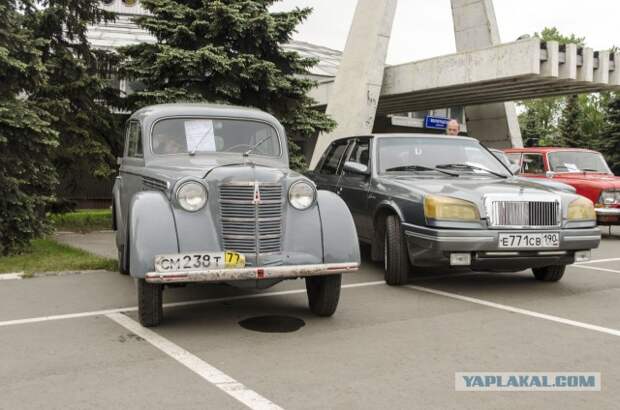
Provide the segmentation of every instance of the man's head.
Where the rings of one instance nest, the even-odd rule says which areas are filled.
[[[447,135],[456,136],[459,134],[460,128],[459,122],[455,119],[451,119],[448,123],[446,133]]]

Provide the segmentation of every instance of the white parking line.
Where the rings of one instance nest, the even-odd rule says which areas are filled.
[[[575,268],[584,269],[596,270],[601,271],[616,273],[620,274],[620,270],[616,270],[605,268],[596,267],[592,266],[576,265],[568,265]]]
[[[0,322],[0,327],[43,322],[59,320],[98,316],[126,312],[137,311],[137,306],[102,310],[48,316],[3,321]],[[164,308],[168,308],[181,307],[220,302],[250,299],[277,296],[305,293],[306,289],[298,289],[294,290],[271,292],[217,298],[178,302],[164,304]],[[386,283],[383,281],[375,281],[373,282],[365,282],[342,285],[342,289],[381,285]]]
[[[600,263],[616,261],[620,261],[620,258],[609,258],[607,259],[600,259],[587,261],[583,262],[578,262],[574,264],[578,265],[589,264],[596,263]]]
[[[19,280],[23,279],[23,272],[21,273],[12,273],[0,274],[0,280]]]
[[[590,330],[615,336],[620,336],[620,330],[600,326],[546,314],[501,304],[480,299],[452,293],[446,292],[440,290],[412,285],[406,285],[406,287],[419,291],[459,300],[484,306],[506,311],[559,323],[576,327]]]
[[[205,380],[237,400],[251,409],[260,410],[271,410],[280,409],[282,408],[209,364],[193,354],[167,339],[148,329],[143,327],[138,323],[129,317],[121,313],[111,313],[106,316],[133,333],[142,338],[161,351],[197,374]]]

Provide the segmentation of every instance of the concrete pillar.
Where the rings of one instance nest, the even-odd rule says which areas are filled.
[[[564,63],[561,63],[559,69],[559,75],[560,79],[577,80],[577,44],[571,43],[564,46],[565,51],[564,52],[565,56]]]
[[[500,43],[499,31],[492,0],[451,0],[456,47],[458,52],[469,51],[489,47]],[[515,104],[510,102],[480,105],[473,107],[465,107],[468,135],[477,138],[482,142],[492,147],[502,148],[509,147],[522,147],[523,143],[517,117]]]
[[[610,51],[597,51],[598,63],[598,67],[594,71],[594,82],[598,83],[607,84],[609,81],[609,73]]]
[[[310,169],[314,169],[327,146],[335,139],[339,137],[366,134],[371,133],[374,122],[383,79],[385,61],[396,8],[397,0],[359,0],[356,9],[341,62],[327,106],[326,113],[338,123],[337,127],[332,132],[319,135],[310,164]]]

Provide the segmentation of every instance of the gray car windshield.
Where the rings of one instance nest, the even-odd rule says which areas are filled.
[[[153,127],[151,140],[152,150],[157,155],[216,153],[234,153],[243,154],[249,151],[251,155],[258,155],[278,157],[281,153],[280,143],[277,133],[273,127],[265,123],[247,120],[196,118],[171,118],[158,121]]]
[[[389,138],[380,138],[378,146],[378,157],[379,173],[394,172],[437,172],[432,169],[438,167],[446,171],[456,172],[460,174],[493,175],[493,173],[509,177],[509,173],[499,160],[475,141],[456,137],[450,139],[435,137],[391,137]],[[426,171],[419,167],[421,167],[430,168]]]
[[[560,152],[552,152],[548,154],[549,165],[551,170],[555,172],[588,172],[611,173],[611,172],[601,154],[593,152],[575,151],[564,151]]]

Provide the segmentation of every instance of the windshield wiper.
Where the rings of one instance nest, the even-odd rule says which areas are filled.
[[[273,135],[270,135],[265,137],[257,143],[250,147],[250,149],[244,152],[243,155],[244,157],[248,157],[253,151],[265,142],[273,137]]]
[[[385,172],[396,171],[435,171],[443,173],[455,177],[459,176],[458,174],[444,170],[436,168],[417,165],[406,165],[404,166],[400,166],[386,169]]]
[[[488,169],[486,168],[468,164],[462,163],[455,163],[453,164],[445,164],[437,165],[437,168],[454,168],[461,169],[465,168],[466,169],[479,170],[487,172],[501,178],[508,178],[508,176]]]

